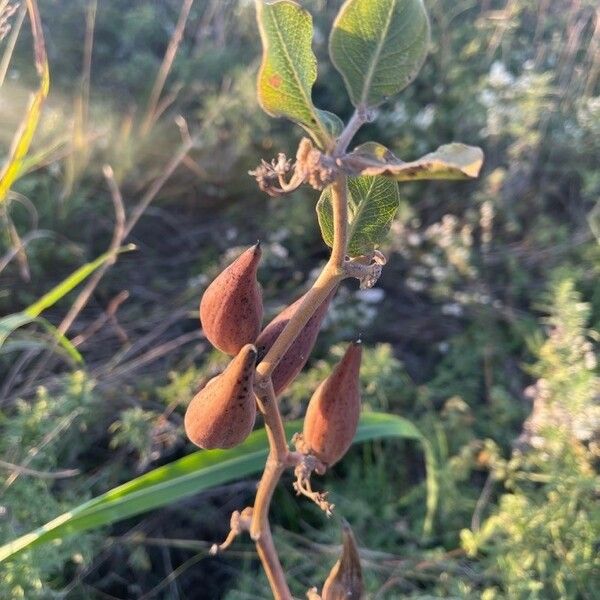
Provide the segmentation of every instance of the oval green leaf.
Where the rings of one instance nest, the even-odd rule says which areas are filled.
[[[377,106],[409,85],[414,79],[425,61],[429,44],[429,22],[422,0],[347,0],[342,7],[334,23],[330,38],[329,50],[332,61],[343,77],[353,103],[357,108],[368,109]]]
[[[279,0],[272,3],[256,0],[257,17],[263,48],[263,55],[258,77],[257,91],[259,103],[266,113],[275,117],[286,117],[298,123],[308,130],[320,146],[328,145],[331,141],[327,125],[322,122],[320,111],[312,104],[312,88],[317,76],[317,61],[312,49],[313,26],[311,14],[293,0]]]
[[[259,473],[263,468],[267,455],[267,437],[264,429],[252,433],[246,441],[236,448],[229,450],[198,451],[165,466],[156,469],[111,490],[61,515],[35,530],[0,547],[0,562],[31,548],[77,533],[107,525],[172,503],[189,496],[241,478]],[[420,441],[424,450],[427,473],[427,513],[424,525],[424,533],[429,535],[437,503],[436,463],[430,445],[414,424],[404,418],[384,413],[363,413],[354,443],[383,438],[402,438]],[[302,428],[302,420],[286,423],[286,434],[289,438]]]
[[[372,252],[383,242],[388,233],[399,206],[400,200],[398,185],[387,177],[357,177],[349,179],[348,189],[349,193],[348,203],[349,209],[348,254],[352,257],[366,255]],[[332,248],[333,242],[333,213],[330,188],[326,188],[323,192],[317,204],[317,213],[322,236],[326,244]]]
[[[344,165],[349,172],[356,175],[371,176],[385,176],[400,181],[439,180],[462,180],[475,178],[479,175],[484,159],[483,152],[480,148],[459,143],[453,143],[445,145],[415,161],[405,162],[396,157],[391,151],[381,144],[374,142],[368,142],[358,147],[343,159]]]

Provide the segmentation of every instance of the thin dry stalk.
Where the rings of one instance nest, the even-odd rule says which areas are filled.
[[[50,472],[41,471],[33,469],[20,465],[14,464],[0,459],[0,468],[8,469],[21,475],[32,476],[41,479],[58,479],[69,478],[80,474],[80,470],[76,469],[67,469]]]
[[[151,92],[148,104],[141,128],[141,133],[142,137],[146,136],[149,132],[160,114],[157,110],[162,92],[183,38],[185,28],[193,2],[193,0],[184,0],[181,8],[176,27],[170,40]]]
[[[115,224],[112,239],[108,251],[114,255],[108,260],[92,275],[83,289],[58,327],[58,331],[63,335],[68,331],[77,317],[86,305],[94,291],[106,272],[116,261],[117,251],[121,246],[126,235],[125,231],[126,223],[126,215],[121,193],[115,181],[113,171],[110,166],[105,165],[103,169],[103,173],[110,191],[115,214]]]
[[[19,34],[27,11],[27,6],[23,3],[20,8],[15,21],[11,28],[10,35],[0,63],[0,88],[3,85]],[[0,9],[0,16],[2,12]]]

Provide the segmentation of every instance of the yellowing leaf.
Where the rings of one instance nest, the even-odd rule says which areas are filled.
[[[459,143],[453,143],[445,145],[415,161],[405,162],[396,157],[391,151],[384,146],[375,142],[369,142],[358,147],[344,159],[344,165],[349,172],[356,175],[373,176],[379,175],[391,178],[397,181],[440,180],[461,180],[474,178],[478,176],[483,163],[484,155],[480,148]]]
[[[274,117],[286,117],[305,127],[322,147],[328,145],[332,138],[327,125],[323,123],[322,112],[315,108],[312,102],[312,88],[317,76],[317,61],[312,49],[313,26],[311,14],[293,0],[279,0],[272,3],[256,0],[257,18],[263,46],[263,56],[258,78],[258,100],[265,112]]]
[[[42,28],[36,1],[32,0],[27,0],[27,6],[31,23],[34,46],[36,68],[40,77],[40,86],[30,102],[25,116],[19,128],[14,137],[7,161],[0,173],[0,203],[4,201],[13,184],[20,174],[23,164],[39,122],[43,104],[49,92],[50,77]]]

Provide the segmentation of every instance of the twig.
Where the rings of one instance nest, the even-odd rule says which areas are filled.
[[[176,26],[170,40],[151,92],[144,119],[141,128],[141,134],[143,138],[148,133],[155,122],[157,117],[157,107],[167,78],[170,72],[179,47],[182,41],[187,20],[194,0],[184,0],[180,12]]]
[[[155,348],[138,358],[126,363],[119,368],[109,371],[111,375],[111,383],[114,377],[122,376],[131,371],[154,361],[163,356],[168,354],[178,347],[197,340],[202,339],[202,335],[201,331],[194,331],[183,334]],[[98,374],[93,373],[94,377]]]
[[[31,462],[40,451],[50,443],[63,431],[67,429],[76,418],[82,414],[82,408],[77,408],[59,422],[51,431],[46,434],[39,445],[29,450],[27,456],[22,465],[19,466],[20,470],[30,464]],[[0,494],[4,493],[16,480],[20,475],[22,473],[13,471],[7,479],[1,489]]]
[[[347,185],[347,176],[340,174],[332,186],[332,196],[334,231],[334,241],[330,259],[311,288],[306,294],[303,301],[269,351],[258,366],[256,372],[258,385],[265,385],[282,358],[315,311],[345,276],[343,266],[347,248],[348,226]]]
[[[72,339],[72,343],[75,347],[79,346],[92,336],[99,331],[106,322],[111,321],[116,318],[115,315],[122,303],[126,301],[129,297],[129,292],[125,290],[122,291],[110,301],[105,311],[82,333]]]
[[[52,236],[54,232],[43,230],[35,230],[37,231],[32,231],[20,238],[20,242],[18,246],[11,247],[0,260],[0,272],[2,272],[15,257],[21,249],[26,248],[30,242],[39,239]]]
[[[488,503],[493,489],[494,478],[491,472],[489,473],[476,504],[471,521],[471,531],[479,531],[481,524],[481,518],[483,511]]]
[[[80,469],[68,469],[51,472],[46,472],[40,471],[23,466],[4,461],[0,459],[0,467],[10,470],[17,474],[34,476],[43,479],[54,479],[69,478],[80,474]]]
[[[108,164],[103,167],[103,173],[110,190],[115,214],[115,225],[111,242],[108,251],[113,254],[90,278],[84,288],[79,295],[58,327],[58,331],[63,335],[68,331],[79,314],[87,304],[91,296],[104,275],[108,270],[116,261],[116,253],[126,236],[126,216],[122,196],[115,180],[113,170]]]
[[[198,144],[198,139],[189,137],[183,144],[179,150],[167,165],[162,173],[154,182],[131,213],[125,227],[124,237],[128,236],[143,214],[167,181],[193,148]]]
[[[270,505],[274,491],[284,470],[296,464],[296,453],[290,453],[288,448],[280,412],[271,377],[273,371],[315,311],[345,276],[343,267],[347,246],[347,177],[340,174],[332,186],[332,196],[334,227],[334,242],[330,259],[315,282],[297,311],[290,320],[261,363],[257,366],[255,390],[258,407],[264,418],[270,449],[264,471],[260,481],[254,503],[250,531],[251,538],[255,541],[258,554],[273,592],[275,600],[293,600],[274,544],[268,517]]]

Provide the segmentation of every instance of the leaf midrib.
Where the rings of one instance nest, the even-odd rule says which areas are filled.
[[[369,198],[373,190],[376,183],[376,178],[372,178],[368,189],[363,201],[358,204],[358,209],[355,213],[350,229],[348,237],[349,243],[351,243],[358,223],[366,205]]]
[[[283,37],[280,25],[275,12],[272,13],[272,18],[276,33],[278,37],[286,59],[298,87],[311,115],[317,125],[321,134],[325,133],[324,132],[319,119],[317,117],[313,108],[312,99],[307,93],[295,68],[291,57],[289,53]]]
[[[369,108],[367,101],[372,81],[383,47],[385,43],[397,4],[397,0],[391,0],[390,9],[382,35],[378,43],[367,73],[361,96],[361,104],[368,108]]]

